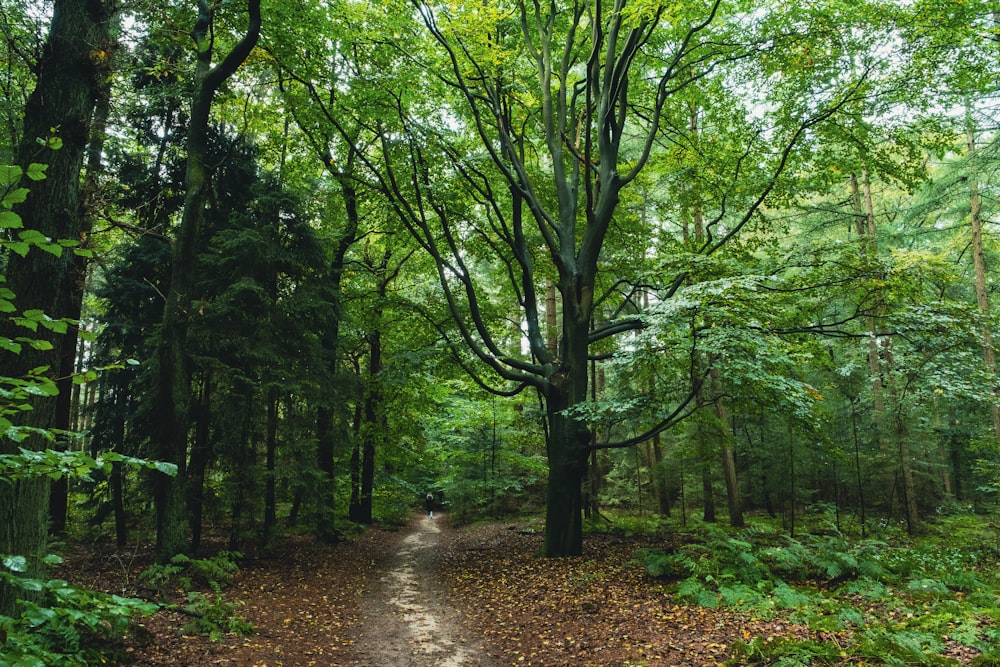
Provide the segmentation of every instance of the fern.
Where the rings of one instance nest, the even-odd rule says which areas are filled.
[[[646,570],[651,576],[672,579],[680,579],[688,577],[695,573],[696,566],[689,556],[683,553],[669,553],[653,549],[640,549],[636,555],[636,560],[644,566]]]
[[[949,594],[949,589],[945,584],[935,579],[927,578],[915,579],[908,582],[907,589],[912,593],[919,594],[923,597],[934,598],[945,596]]]
[[[697,577],[692,576],[680,582],[677,589],[677,593],[680,598],[691,601],[697,601],[700,595],[706,588],[703,582]]]

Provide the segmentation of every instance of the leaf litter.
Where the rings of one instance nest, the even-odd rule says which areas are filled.
[[[161,612],[146,620],[124,646],[117,647],[121,665],[223,665],[249,667],[367,666],[372,667],[495,667],[508,664],[553,667],[703,667],[723,664],[730,656],[732,644],[760,637],[767,640],[816,638],[815,632],[781,618],[762,619],[730,608],[710,609],[677,601],[633,559],[638,548],[651,546],[647,539],[594,535],[585,539],[585,558],[540,559],[541,535],[511,523],[487,523],[455,530],[442,518],[419,519],[399,531],[371,529],[357,539],[337,545],[318,545],[309,537],[289,536],[269,555],[247,560],[224,595],[256,629],[252,635],[224,635],[221,641],[177,632],[187,619],[174,612]],[[94,588],[128,594],[137,574],[151,559],[148,552],[128,554],[78,547],[66,560],[59,575]]]

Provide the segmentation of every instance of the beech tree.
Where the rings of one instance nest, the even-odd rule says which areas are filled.
[[[852,77],[838,74],[837,55],[848,39],[837,30],[839,8],[825,6],[776,16],[789,8],[754,7],[754,12],[721,2],[691,6],[597,1],[561,4],[516,2],[504,7],[440,7],[420,2],[413,4],[440,54],[417,54],[429,85],[436,81],[447,100],[445,118],[428,120],[404,94],[399,97],[399,134],[384,134],[382,163],[372,166],[414,237],[435,260],[442,292],[456,325],[451,340],[459,357],[473,356],[491,369],[492,379],[469,367],[483,385],[508,394],[532,387],[544,398],[548,477],[544,554],[551,556],[574,556],[582,551],[582,485],[594,439],[585,414],[590,360],[612,341],[644,327],[638,306],[642,286],[652,282],[657,300],[667,298],[688,278],[683,266],[674,276],[614,275],[612,250],[625,248],[624,238],[645,239],[631,250],[646,253],[664,232],[665,219],[649,219],[623,232],[626,192],[667,145],[679,146],[698,160],[688,127],[672,122],[710,82],[728,89],[758,86],[761,96],[744,102],[744,131],[708,180],[704,239],[694,253],[710,256],[736,237],[780,184],[798,146],[857,94],[868,72]],[[506,293],[520,311],[515,345],[508,344],[512,331],[497,326],[486,314],[494,283],[483,280],[482,266],[499,266],[509,282]],[[695,392],[691,389],[644,434],[601,447],[631,446],[671,426],[686,412]],[[558,290],[557,349],[547,346],[543,282],[550,277]],[[822,62],[801,59],[802,51],[817,48],[833,54]],[[696,388],[704,382],[706,369],[691,381]]]

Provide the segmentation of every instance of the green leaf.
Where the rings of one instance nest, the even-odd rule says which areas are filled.
[[[53,255],[56,257],[62,257],[63,248],[60,244],[39,244],[40,249]]]
[[[3,196],[2,203],[3,208],[9,208],[17,204],[22,203],[26,200],[29,193],[28,188],[14,188],[8,192]]]
[[[2,563],[4,567],[13,572],[25,572],[27,569],[27,560],[24,556],[14,555],[15,556],[6,555],[2,557]]]
[[[48,237],[37,230],[33,229],[27,229],[18,233],[18,238],[23,242],[35,244],[47,244],[50,240]]]
[[[93,370],[88,370],[88,371],[74,375],[73,378],[73,383],[78,385],[87,383],[98,379],[99,375],[97,371]]]
[[[0,211],[0,228],[11,229],[18,229],[23,227],[23,222],[20,216],[12,211]]]
[[[178,468],[176,464],[159,461],[154,461],[153,465],[156,470],[162,473],[172,477],[177,475]]]
[[[58,395],[59,391],[55,383],[51,382],[44,382],[39,384],[29,385],[25,388],[26,393],[42,396],[54,397]]]
[[[44,180],[47,176],[46,172],[48,167],[48,164],[34,163],[30,163],[26,173],[29,179],[36,181]]]
[[[30,245],[28,243],[20,242],[14,242],[6,244],[8,249],[22,257],[26,257],[30,249]]]
[[[20,166],[12,165],[0,165],[0,186],[6,186],[16,184],[21,178],[23,171]]]
[[[22,618],[27,621],[29,625],[37,627],[55,619],[57,614],[53,609],[42,607],[35,607],[25,611]]]

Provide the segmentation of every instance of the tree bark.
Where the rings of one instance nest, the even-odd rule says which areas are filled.
[[[660,434],[658,433],[653,436],[651,443],[652,447],[653,473],[653,477],[658,509],[659,514],[665,517],[671,517],[671,497],[670,486],[668,482],[668,471],[666,467],[666,462],[663,457],[661,438]]]
[[[190,539],[190,553],[195,556],[200,548],[203,518],[205,473],[212,456],[212,442],[210,438],[210,428],[212,391],[213,387],[211,373],[206,372],[202,380],[199,401],[195,423],[195,436],[191,449],[186,490],[186,502]]]
[[[109,29],[111,4],[94,0],[55,0],[49,33],[39,61],[37,83],[26,104],[18,161],[24,168],[35,161],[48,164],[47,179],[31,183],[29,199],[17,209],[26,229],[36,230],[49,238],[78,240],[82,221],[80,179],[86,148],[90,140],[93,112],[104,77],[108,74],[112,44]],[[60,257],[35,249],[22,258],[15,253],[6,253],[6,285],[15,295],[15,303],[20,311],[36,309],[53,318],[70,317],[76,276],[73,254],[65,251]],[[45,550],[50,482],[46,479],[24,479],[0,484],[0,544],[0,553],[30,556],[29,576],[40,576],[42,569],[37,557]],[[19,378],[35,367],[47,367],[50,378],[58,373],[65,343],[61,337],[41,330],[31,337],[48,340],[53,346],[51,350],[36,350],[26,345],[19,355],[3,354],[0,375]],[[56,427],[56,400],[41,398],[32,402],[33,410],[23,413],[24,425],[45,429]],[[24,594],[0,584],[0,615],[14,615],[16,597]],[[35,140],[50,138],[55,127],[63,147],[54,151],[46,150]],[[1,332],[13,338],[25,333],[4,318]],[[17,445],[4,438],[0,453],[17,453]],[[33,437],[19,446],[44,447],[42,440]]]
[[[972,250],[976,299],[982,321],[981,331],[983,354],[986,368],[991,377],[995,377],[997,369],[996,356],[990,320],[990,303],[986,280],[986,267],[983,246],[983,232],[982,205],[978,181],[975,174],[969,174],[969,190]],[[990,389],[991,400],[990,404],[994,441],[995,445],[1000,449],[1000,398],[998,394],[997,381],[993,380]],[[969,112],[966,131],[967,155],[972,156],[976,150],[976,132]]]
[[[544,394],[549,431],[547,440],[548,474],[545,533],[542,552],[551,557],[576,556],[582,554],[582,484],[587,472],[587,462],[590,451],[591,433],[584,421],[567,414],[567,409],[587,399],[589,310],[570,299],[572,314],[563,318],[563,337],[560,348],[565,364],[554,369],[548,377]],[[564,312],[567,308],[567,291],[571,295],[585,292],[563,282],[560,290],[563,296]]]
[[[264,517],[262,532],[262,545],[265,550],[269,548],[274,541],[277,521],[276,500],[276,465],[279,413],[278,407],[279,397],[277,389],[272,388],[267,392],[266,419],[265,459],[265,484]]]
[[[878,329],[879,318],[882,313],[881,303],[877,303],[871,315],[867,318],[868,334],[867,358],[872,395],[874,438],[879,451],[885,450],[886,412],[884,393],[883,371],[880,350],[881,344]],[[852,173],[849,182],[851,198],[855,213],[856,231],[860,240],[862,259],[870,263],[877,260],[878,246],[873,203],[867,169],[862,172],[862,187],[856,175]],[[876,298],[881,301],[879,293]]]
[[[733,448],[733,437],[729,421],[729,415],[722,393],[720,370],[713,364],[710,374],[714,397],[713,401],[715,416],[718,422],[720,449],[724,479],[726,488],[730,525],[734,527],[744,527],[744,521],[742,503],[738,481]]]

